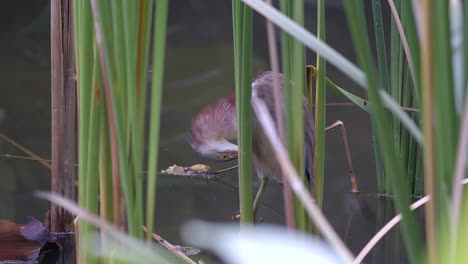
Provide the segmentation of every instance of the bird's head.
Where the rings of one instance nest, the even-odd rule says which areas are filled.
[[[194,150],[204,157],[219,161],[229,161],[237,158],[238,152],[238,146],[229,141],[237,139],[237,128],[235,98],[233,94],[228,96],[207,107],[192,119],[192,126],[190,131],[186,136],[186,140]]]
[[[230,142],[225,139],[213,140],[209,140],[201,142],[193,139],[198,137],[196,135],[195,138],[191,132],[186,135],[186,140],[190,145],[193,149],[201,155],[207,158],[218,161],[229,161],[237,158],[238,152],[238,146]]]

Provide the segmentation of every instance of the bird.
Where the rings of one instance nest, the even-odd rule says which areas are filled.
[[[231,93],[206,107],[199,113],[193,117],[190,131],[186,136],[186,140],[193,149],[202,156],[217,161],[229,161],[237,158],[238,154],[238,147],[235,143],[237,139],[237,120],[236,101],[235,94]],[[265,134],[257,118],[254,113],[253,118],[252,138],[253,162],[257,177],[262,181],[254,201],[253,207],[255,215],[262,199],[269,179],[272,178],[281,184],[282,179],[281,168],[275,158],[273,148]],[[283,121],[286,113],[284,101],[284,78],[283,74],[277,72],[267,71],[257,75],[252,78],[252,94],[263,100],[275,123],[276,130],[277,128],[276,111],[279,110],[283,113]],[[304,156],[305,172],[311,186],[313,170],[315,143],[315,128],[313,114],[306,98],[304,96],[303,101],[304,133]],[[279,83],[281,91],[279,100],[279,105],[275,106],[273,91],[275,78]]]

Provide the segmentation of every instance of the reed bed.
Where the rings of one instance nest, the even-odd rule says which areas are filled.
[[[253,29],[252,20],[254,10],[281,29],[281,54],[270,53],[281,59],[281,70],[286,78],[285,97],[286,112],[284,138],[277,134],[261,101],[253,98],[255,111],[275,148],[275,156],[282,167],[286,186],[285,199],[288,199],[288,187],[294,194],[293,202],[285,202],[287,226],[303,231],[310,231],[312,223],[348,263],[354,258],[333,230],[319,209],[323,203],[323,187],[326,180],[324,167],[326,87],[336,89],[347,99],[369,113],[372,125],[377,179],[379,193],[393,195],[399,216],[390,225],[389,229],[401,220],[401,231],[411,263],[467,262],[468,257],[464,251],[468,229],[463,223],[468,216],[468,200],[460,184],[467,173],[468,112],[467,79],[468,52],[466,20],[467,5],[463,6],[461,1],[406,1],[394,0],[369,2],[357,0],[343,1],[358,65],[354,64],[326,44],[325,0],[317,0],[317,37],[304,28],[305,1],[279,1],[279,9],[261,0],[233,0],[234,68],[238,124],[239,166],[239,193],[242,225],[253,224],[252,161],[252,94],[251,90]],[[147,239],[151,239],[154,219],[160,114],[168,1],[141,0],[128,2],[91,0],[74,2],[74,25],[78,84],[79,166],[79,206],[115,225],[115,230],[126,230],[133,238],[144,239],[142,225],[148,226]],[[304,145],[302,101],[305,95],[311,105],[315,101],[316,140],[313,191],[307,191],[304,167]],[[333,65],[366,91],[367,98],[363,99],[336,85],[326,75],[326,63]],[[81,220],[79,224],[79,258],[84,264],[97,261],[87,253],[83,239],[96,228]],[[143,167],[145,156],[145,120],[150,117],[147,196],[143,197]],[[410,208],[414,195],[424,195],[425,225],[419,223]],[[310,76],[306,81],[306,46],[317,54],[316,67],[310,67]],[[382,5],[388,5],[391,11],[391,26],[388,40],[383,23]],[[371,5],[375,39],[369,39],[371,27],[366,22],[365,5]],[[151,60],[153,67],[151,90],[147,84],[147,70]],[[150,115],[146,116],[146,97],[150,93]],[[312,77],[315,78],[315,99],[312,87]],[[364,253],[359,255],[358,262],[365,258]],[[379,232],[376,241],[384,235]],[[408,108],[420,111],[407,112]]]
[[[142,225],[146,225],[148,230],[146,238],[151,241],[154,219],[159,132],[164,62],[168,1],[155,1],[147,0],[127,2],[91,0],[93,1],[74,1],[73,8],[77,73],[79,125],[79,164],[78,173],[79,191],[78,200],[81,207],[95,214],[99,214],[102,220],[112,223],[119,230],[126,230],[133,237],[143,239]],[[78,224],[79,242],[79,258],[81,263],[92,263],[97,260],[87,253],[86,238],[96,229],[83,220]],[[149,161],[146,197],[144,197],[143,162],[147,143],[149,148]],[[147,94],[151,93],[149,117],[151,121],[149,129],[145,125]],[[153,66],[151,86],[146,81],[150,60]],[[145,143],[145,133],[149,130],[149,141]],[[103,233],[103,244],[107,236]],[[150,42],[153,46],[150,53]]]

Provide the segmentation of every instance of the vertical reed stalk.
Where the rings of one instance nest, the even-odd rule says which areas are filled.
[[[436,194],[437,200],[436,210],[441,210],[441,216],[446,216],[448,212],[447,199],[448,189],[443,190],[441,186],[452,186],[452,176],[453,176],[458,136],[458,115],[456,109],[454,89],[452,61],[452,52],[449,21],[449,14],[448,9],[449,1],[433,1],[432,17],[431,26],[432,30],[433,60],[433,87],[434,97],[433,106],[436,110],[434,115],[436,127],[435,136],[436,149],[435,156],[437,160],[436,175],[436,184],[439,190],[444,191],[440,195]]]
[[[75,176],[75,130],[76,86],[74,79],[75,69],[72,21],[72,1],[61,1],[51,0],[51,86],[52,148],[51,192],[59,193],[68,198],[75,198],[74,186]],[[51,231],[56,232],[61,232],[73,229],[73,216],[62,208],[52,203],[51,212]]]
[[[252,52],[252,9],[238,0],[233,0],[233,21],[234,43],[235,73],[236,100],[238,127],[239,167],[239,193],[240,201],[241,223],[245,224],[249,224],[253,222],[253,210],[252,205],[253,201],[252,182],[252,121],[251,98],[251,72],[252,68],[251,64]]]
[[[100,215],[103,220],[111,223],[114,222],[114,218],[115,216],[114,212],[115,208],[113,202],[112,204],[113,196],[112,171],[110,155],[111,152],[109,138],[109,126],[106,118],[107,116],[107,112],[104,99],[103,101],[103,107],[101,113],[101,129],[100,138],[99,161],[99,179],[100,208]]]
[[[316,89],[315,112],[315,119],[316,143],[315,147],[314,176],[313,187],[316,200],[319,207],[323,207],[323,191],[324,179],[325,157],[325,139],[326,105],[326,64],[324,58],[317,52],[317,66]],[[317,0],[317,36],[319,40],[325,41],[325,0]],[[310,106],[311,102],[309,102]]]
[[[402,45],[396,21],[394,15],[391,18],[391,31],[390,33],[391,37],[390,44],[391,51],[390,56],[390,70],[391,82],[389,88],[389,93],[395,101],[399,102],[401,97],[401,93],[403,84],[404,60],[403,51]],[[391,122],[392,133],[396,148],[397,156],[401,153],[400,145],[401,137],[401,123],[396,117],[392,116],[391,118]],[[387,187],[386,194],[392,194],[396,193],[392,189]],[[400,0],[396,0],[394,4],[399,11],[400,8]],[[386,177],[387,186],[391,186],[390,182],[392,180],[388,177]]]
[[[270,20],[266,20],[268,42],[270,61],[271,68],[273,72],[280,72],[279,57],[276,42],[275,29],[274,25]],[[282,175],[283,183],[283,195],[284,205],[286,224],[287,227],[291,227],[291,223],[294,223],[294,217],[293,196],[292,192],[291,187],[286,179],[284,175]],[[282,142],[284,145],[286,140],[285,135],[285,128],[284,124],[285,122],[283,113],[278,108],[275,112],[276,116],[278,134]],[[274,98],[276,107],[285,103],[278,100],[284,100],[279,82],[279,80],[274,80]],[[267,0],[268,4],[272,5],[272,0]]]
[[[281,30],[281,51],[282,71],[284,76],[284,80],[291,80],[292,62],[291,45],[292,47],[292,37],[285,32]],[[292,12],[291,1],[280,0],[280,6],[281,10],[285,15],[290,16]],[[296,226],[296,212],[295,207],[293,209],[294,215],[288,214],[286,218],[286,226],[291,229],[294,229]],[[288,127],[290,127],[289,123],[289,119],[286,114],[284,123],[285,125],[285,141],[289,146],[289,136]],[[288,107],[287,91],[291,85],[289,81],[284,81],[284,89],[285,107]],[[288,190],[289,185],[282,187],[285,188],[286,197],[284,197],[285,203],[289,203],[288,198],[290,200]],[[295,203],[294,197],[292,197],[292,202]]]
[[[153,50],[153,73],[152,80],[151,103],[149,150],[148,175],[147,193],[146,222],[147,229],[146,233],[146,237],[148,241],[152,240],[154,220],[155,200],[156,196],[157,168],[159,144],[160,114],[161,113],[163,80],[166,37],[166,30],[168,7],[168,0],[160,0],[156,2],[156,12],[154,17]]]
[[[289,153],[292,161],[301,176],[303,176],[305,182],[304,165],[304,136],[303,113],[303,97],[306,92],[305,59],[305,52],[304,45],[299,41],[286,34],[283,34],[282,58],[287,60],[283,60],[283,70],[286,81],[284,87],[286,106],[286,133]],[[303,0],[293,1],[283,1],[281,3],[281,7],[284,13],[289,16],[299,24],[303,26],[304,20],[304,4]],[[306,230],[306,215],[297,198],[295,198],[295,218],[296,225],[299,230]],[[292,84],[287,80],[292,80]]]
[[[423,34],[421,63],[422,65],[422,97],[423,119],[424,145],[424,185],[425,195],[432,195],[434,198],[435,190],[435,178],[436,174],[434,146],[435,137],[433,128],[434,124],[433,93],[433,56],[432,33],[432,19],[433,5],[431,0],[423,1]],[[435,263],[437,258],[436,245],[436,205],[436,199],[431,199],[425,207],[425,216],[427,243],[427,250],[429,263]]]
[[[387,65],[386,49],[385,45],[384,32],[384,26],[382,18],[380,0],[373,0],[372,3],[373,16],[375,35],[377,56],[378,66],[378,75],[379,87],[384,90],[388,92],[390,91],[389,86],[389,81]],[[376,134],[375,121],[372,121],[371,125],[373,133],[372,132],[374,150],[374,154],[376,165],[376,169],[378,189],[378,193],[387,193],[389,185],[386,182],[382,160],[381,152],[376,138]]]
[[[101,71],[99,67],[99,60],[96,50],[95,55],[93,71],[92,90],[90,118],[88,126],[89,130],[89,136],[88,147],[86,172],[88,179],[86,183],[86,201],[87,209],[91,212],[97,214],[99,207],[99,181],[98,166],[99,164],[100,132],[102,104],[102,82]],[[84,229],[88,232],[92,232],[96,230],[94,226],[89,226],[89,229]],[[86,228],[87,224],[83,226]],[[86,260],[90,262],[90,259]]]
[[[79,164],[78,173],[78,180],[79,184],[78,189],[79,193],[78,197],[79,205],[87,209],[86,188],[88,179],[87,170],[87,160],[89,136],[90,108],[91,109],[92,74],[94,61],[93,52],[93,33],[91,21],[91,11],[89,1],[74,1],[74,14],[75,52],[77,77],[78,101],[78,138],[78,160]],[[77,250],[78,248],[77,258],[83,262],[87,260],[84,243],[85,235],[87,234],[88,224],[81,220],[78,225],[78,240]]]

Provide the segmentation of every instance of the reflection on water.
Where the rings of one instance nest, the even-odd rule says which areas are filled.
[[[159,168],[166,168],[174,163],[185,165],[210,162],[199,157],[185,142],[184,136],[190,125],[191,118],[206,105],[234,90],[230,1],[198,1],[172,1],[169,19],[168,40],[161,134]],[[23,15],[19,2],[9,1],[11,9],[3,8],[0,23],[2,37],[5,41],[0,42],[0,77],[2,81],[2,95],[0,99],[0,131],[44,157],[50,157],[50,79],[49,66],[48,1],[35,1],[36,8]],[[350,193],[350,186],[342,140],[338,130],[327,133],[325,196],[324,210],[327,217],[354,253],[358,252],[379,228],[395,215],[390,198],[376,196],[376,183],[369,120],[368,115],[355,107],[330,107],[327,112],[327,125],[339,119],[346,124],[354,166],[362,194],[356,197]],[[212,221],[232,222],[231,217],[239,210],[236,171],[221,175],[222,183],[176,176],[160,176],[157,197],[157,233],[177,244],[183,244],[179,235],[179,228],[186,219],[196,218]],[[0,158],[0,219],[8,219],[21,223],[30,215],[42,220],[50,204],[33,197],[32,192],[38,189],[47,190],[50,184],[48,169],[37,163],[30,161]],[[331,7],[327,12],[327,40],[348,58],[354,58],[345,24],[343,10]],[[407,262],[399,232],[391,231],[366,260],[366,263],[384,263]],[[259,214],[267,223],[283,223],[283,209],[281,187],[273,181],[268,188]],[[265,28],[263,20],[255,16],[255,51],[254,70],[268,70]],[[359,92],[353,83],[330,66],[326,74],[338,84]],[[0,153],[24,155],[6,143],[0,141]],[[327,94],[329,102],[344,102],[343,98],[331,91]],[[314,16],[306,16],[309,29],[314,27]],[[14,16],[2,16],[9,10],[16,12]],[[308,54],[308,63],[314,63],[313,54]],[[314,13],[313,6],[307,6],[308,13]],[[233,164],[213,164],[217,168]],[[208,4],[213,5],[208,8],[200,8]],[[260,184],[255,181],[255,189]]]

